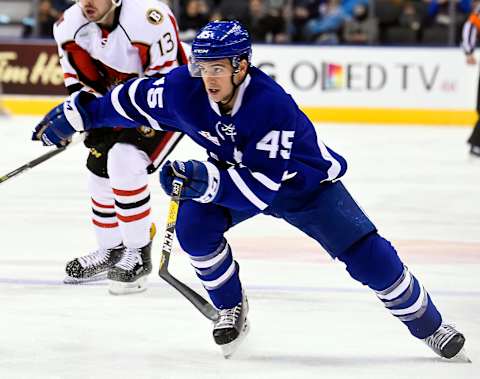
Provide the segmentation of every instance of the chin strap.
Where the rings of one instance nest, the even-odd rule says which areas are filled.
[[[238,73],[240,69],[236,68],[234,72],[232,73],[231,78],[231,82],[233,86],[233,90],[231,95],[227,101],[222,101],[216,102],[220,109],[222,107],[220,106],[227,104],[232,100],[236,93],[239,87],[244,81],[245,80],[247,75],[248,75],[248,69],[246,74],[239,84],[235,84],[234,79],[234,75]]]

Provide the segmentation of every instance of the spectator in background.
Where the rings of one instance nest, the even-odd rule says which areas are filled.
[[[276,7],[268,8],[264,0],[249,0],[248,8],[241,19],[241,21],[249,31],[252,39],[255,42],[269,42],[280,43],[285,42],[289,39],[286,33],[286,23],[282,14],[282,10]]]
[[[427,17],[427,21],[431,24],[441,25],[445,26],[449,25],[454,22],[457,24],[463,24],[466,17],[471,10],[471,6],[472,0],[455,0],[456,14],[456,19],[452,20],[450,13],[450,0],[422,0],[428,4]]]
[[[339,36],[342,28],[345,22],[352,19],[357,5],[363,4],[367,6],[370,0],[325,0],[324,4],[321,5],[320,10],[320,16],[316,19],[310,20],[305,27],[305,34],[308,40],[315,41],[319,43],[335,44],[339,42]]]
[[[291,40],[294,42],[306,41],[306,37],[304,33],[306,23],[310,20],[318,18],[320,14],[320,10],[321,4],[323,4],[325,0],[294,0],[293,5],[291,24]]]
[[[282,43],[288,42],[289,38],[287,32],[286,20],[284,16],[282,7],[274,6],[270,8],[266,17],[267,31],[268,29],[267,38],[267,42]]]
[[[362,3],[358,3],[352,8],[353,14],[352,18],[345,21],[343,29],[343,41],[348,44],[366,44],[377,41],[378,33],[378,28],[377,19],[369,18],[368,11],[368,6]]]
[[[338,35],[344,23],[349,17],[341,5],[339,0],[328,0],[320,7],[320,13],[318,17],[307,22],[304,29],[304,33],[308,41],[314,41],[320,43],[333,44],[337,44],[339,41]]]
[[[205,0],[188,0],[185,5],[185,8],[181,15],[179,19],[180,39],[185,42],[191,41],[195,36],[198,30],[206,24],[209,20],[209,7]]]
[[[52,3],[53,6],[57,11],[62,12],[64,11],[72,5],[72,1],[70,0],[53,0]]]
[[[234,20],[239,18],[240,16],[245,14],[248,10],[249,4],[248,6],[248,1],[242,0],[243,1],[235,0],[221,0],[218,5],[217,10],[222,14],[222,19],[227,20]]]
[[[410,30],[415,34],[417,40],[418,42],[419,35],[422,25],[422,15],[419,14],[415,6],[412,1],[406,1],[403,5],[399,18],[398,22],[400,26]]]
[[[51,0],[41,0],[39,4],[38,15],[38,38],[53,38],[53,26],[60,14],[54,7]]]

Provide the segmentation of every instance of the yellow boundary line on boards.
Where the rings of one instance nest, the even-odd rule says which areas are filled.
[[[473,110],[417,109],[401,109],[397,108],[393,109],[377,108],[331,108],[309,107],[302,107],[302,109],[313,122],[367,123],[382,124],[410,124],[433,125],[458,126],[473,126],[477,119],[477,113]],[[40,116],[45,114],[52,108],[61,102],[64,98],[58,97],[52,98],[42,97],[36,98],[30,97],[14,97],[2,96],[1,100],[5,109],[13,114],[18,115],[35,115]]]
[[[428,109],[401,109],[397,108],[393,109],[381,108],[332,108],[302,107],[302,110],[309,116],[312,121],[321,122],[365,123],[384,124],[409,124],[432,125],[459,126],[473,126],[477,119],[477,115],[475,111],[462,110]]]

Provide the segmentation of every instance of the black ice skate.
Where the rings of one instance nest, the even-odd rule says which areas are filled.
[[[470,148],[470,153],[471,157],[480,158],[480,146],[472,144]]]
[[[106,279],[108,270],[114,266],[120,259],[124,248],[122,244],[112,249],[99,249],[85,256],[73,259],[66,264],[65,270],[67,275],[64,280],[64,283],[69,284],[78,284]]]
[[[441,357],[449,359],[455,358],[456,360],[460,360],[470,362],[470,359],[466,356],[463,348],[465,341],[464,335],[456,330],[451,324],[442,324],[432,335],[424,339],[424,342],[437,354]]]
[[[151,273],[152,269],[151,256],[151,248],[152,242],[151,242],[142,248],[131,248],[125,247],[121,258],[108,272],[108,278],[110,281],[109,293],[116,295],[120,295],[141,292],[146,290],[146,281],[147,275]]]
[[[248,309],[248,301],[245,295],[244,295],[241,303],[230,309],[219,309],[219,319],[214,323],[213,336],[216,344],[220,346],[223,354],[225,358],[230,358],[237,349],[249,331],[249,326],[247,318]]]

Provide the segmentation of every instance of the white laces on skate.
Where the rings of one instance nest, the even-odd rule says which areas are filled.
[[[219,312],[219,318],[217,322],[215,323],[214,328],[215,329],[230,328],[234,327],[237,320],[241,313],[242,308],[242,304],[239,304],[233,308],[227,309],[220,309]]]
[[[139,248],[125,248],[122,257],[118,263],[114,266],[127,271],[128,271],[133,269],[138,262],[141,266],[143,262],[141,255],[141,249]]]
[[[451,338],[458,332],[454,329],[454,325],[448,324],[442,324],[432,335],[428,337],[424,340],[432,349],[440,351]]]
[[[92,267],[106,262],[109,258],[111,249],[99,249],[85,256],[79,257],[78,260],[84,269],[85,268]]]

